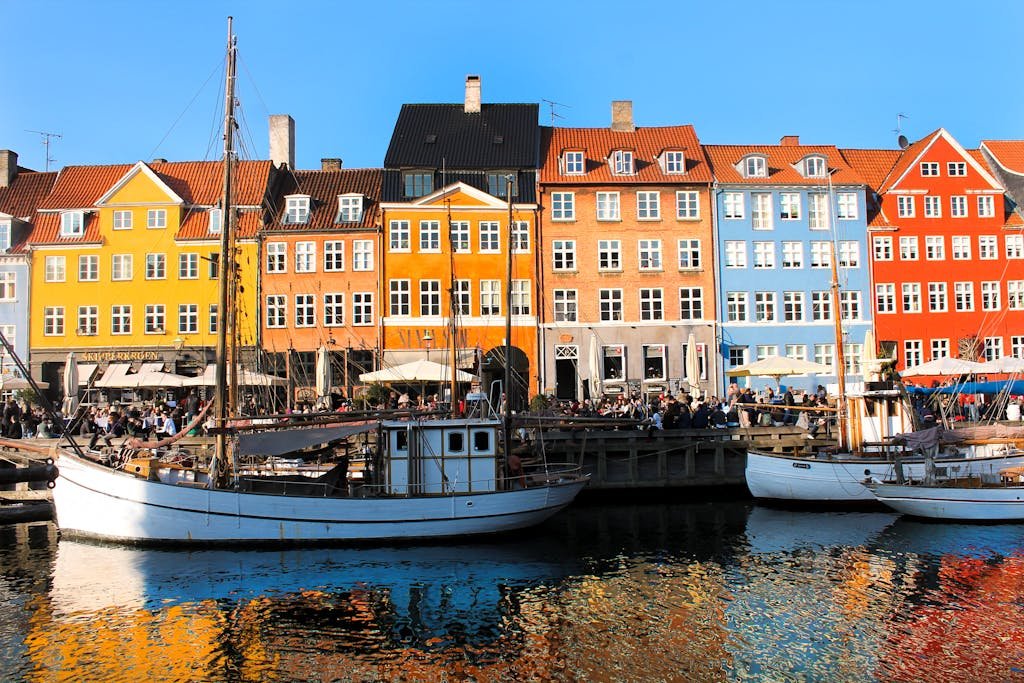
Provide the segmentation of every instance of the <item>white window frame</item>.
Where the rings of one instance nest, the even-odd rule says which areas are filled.
[[[755,192],[751,194],[751,226],[753,230],[773,230],[773,217],[772,194],[765,192]]]
[[[288,273],[287,242],[268,242],[266,245],[266,273]]]
[[[285,210],[282,223],[287,224],[304,224],[308,223],[310,212],[310,195],[289,195],[285,197]]]
[[[337,327],[344,326],[345,322],[345,294],[341,292],[329,292],[323,294],[323,325],[326,327]]]
[[[316,326],[316,295],[309,293],[301,293],[294,296],[294,326],[297,328],[311,328]]]
[[[782,268],[788,270],[804,268],[804,245],[802,241],[794,241],[788,240],[781,243],[781,251],[782,254],[781,263]]]
[[[441,253],[441,236],[440,221],[436,220],[419,220],[419,253]]]
[[[726,240],[724,244],[724,253],[725,257],[724,262],[725,267],[731,269],[743,269],[747,268],[748,259],[747,250],[747,242],[740,240]]]
[[[576,244],[575,240],[553,240],[552,245],[552,269],[557,272],[572,272],[576,271]]]
[[[622,263],[622,258],[621,241],[616,239],[598,240],[598,271],[622,272]]]
[[[942,218],[942,207],[941,196],[935,195],[925,195],[923,199],[924,203],[924,218]]]
[[[950,198],[950,218],[964,218],[968,217],[967,203],[967,199],[966,195],[952,195]]]
[[[324,272],[341,272],[345,270],[345,242],[342,240],[326,240],[323,244],[324,249],[323,254],[324,258],[323,263],[323,268]]]
[[[389,282],[389,306],[388,313],[389,317],[400,318],[406,318],[411,316],[411,279],[391,279]]]
[[[352,326],[371,326],[375,324],[374,315],[374,292],[352,292]]]
[[[680,320],[696,321],[704,319],[704,310],[703,287],[679,287],[678,291],[679,297]]]
[[[551,192],[551,220],[556,221],[574,221],[576,217],[575,214],[575,193],[571,192]]]
[[[995,216],[995,206],[994,197],[991,195],[978,195],[977,202],[978,218],[990,218]]]
[[[66,257],[62,255],[47,255],[44,261],[44,282],[66,282]]]
[[[948,312],[948,286],[946,282],[940,281],[928,282],[928,312]]]
[[[744,193],[740,192],[725,192],[723,195],[723,218],[730,220],[742,220],[745,216],[745,206]]]
[[[552,308],[553,314],[553,318],[555,322],[578,322],[578,290],[574,289],[554,289],[552,300],[553,304]]]
[[[623,291],[621,288],[601,288],[599,291],[599,317],[601,322],[615,322],[624,320]]]
[[[914,196],[908,195],[898,195],[897,200],[898,218],[913,218],[916,214],[916,204]]]
[[[313,273],[317,272],[317,253],[315,241],[299,241],[295,243],[294,259],[295,273]]]
[[[409,253],[411,250],[411,229],[409,220],[391,220],[389,223],[389,252],[394,253]]]
[[[362,272],[373,271],[375,267],[374,258],[374,244],[373,240],[353,240],[353,271]]]
[[[84,305],[78,306],[77,327],[76,329],[79,336],[94,336],[98,334],[99,324],[99,319],[98,306],[94,305]]]
[[[857,194],[852,192],[841,192],[837,194],[837,218],[840,220],[856,220],[859,214]]]
[[[892,236],[873,236],[874,261],[892,261],[894,257]]]
[[[979,251],[979,260],[998,260],[1000,252],[997,235],[978,235]]]
[[[81,237],[84,233],[84,211],[66,211],[61,213],[60,237]]]
[[[283,294],[266,295],[266,327],[271,329],[286,328],[288,312],[287,309],[287,297]]]
[[[146,253],[145,276],[145,280],[163,280],[167,279],[166,257],[166,253]]]
[[[337,223],[357,223],[362,220],[363,212],[363,203],[364,197],[360,194],[344,194],[338,196],[338,208]]]
[[[133,226],[133,212],[130,210],[113,210],[112,225],[112,229],[116,231],[121,230],[131,230]]]
[[[638,270],[645,272],[659,271],[663,270],[662,249],[662,243],[660,239],[640,239],[637,244],[638,252]]]
[[[497,221],[479,221],[478,227],[479,231],[479,253],[501,253],[500,223]]]
[[[131,281],[133,278],[133,254],[112,254],[111,259],[111,281]]]
[[[972,260],[971,238],[969,235],[955,235],[951,237],[951,251],[953,260]]]
[[[178,334],[197,334],[199,330],[199,319],[198,304],[190,303],[183,303],[178,305]]]
[[[111,305],[111,334],[119,336],[122,335],[130,335],[132,331],[132,305]]]
[[[199,253],[179,252],[178,267],[178,280],[194,280],[199,278]]]
[[[896,296],[895,283],[876,283],[875,288],[875,309],[877,314],[896,314]]]
[[[596,218],[599,221],[617,221],[621,220],[620,204],[620,193],[616,191],[596,192],[596,205],[597,209]]]
[[[636,191],[637,220],[661,220],[660,207],[660,192],[656,191]]]
[[[676,218],[680,220],[700,220],[700,194],[696,191],[676,191]]]
[[[166,209],[149,209],[147,212],[147,229],[165,229],[167,226],[167,213]]]
[[[145,334],[150,335],[160,335],[166,333],[166,306],[163,304],[146,304],[144,310],[145,313],[144,318],[145,324],[144,326]]]
[[[579,150],[568,150],[563,152],[563,175],[582,175],[586,173],[586,165],[584,152]]]
[[[925,237],[925,260],[932,261],[938,261],[945,260],[945,240],[943,235],[929,235]]]
[[[677,240],[677,247],[678,269],[681,271],[693,271],[702,269],[701,252],[701,240],[697,239],[684,238]]]

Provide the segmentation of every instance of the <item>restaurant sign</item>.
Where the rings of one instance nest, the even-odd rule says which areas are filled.
[[[79,361],[84,362],[123,361],[150,361],[161,360],[161,355],[155,351],[131,350],[113,350],[109,351],[92,351],[82,352],[78,358]]]

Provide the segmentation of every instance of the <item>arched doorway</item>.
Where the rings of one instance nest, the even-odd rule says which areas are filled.
[[[525,410],[529,401],[529,388],[530,366],[529,359],[523,350],[513,346],[510,350],[512,373],[512,389],[509,393],[511,410],[519,412]],[[495,401],[495,406],[499,405],[500,395],[495,388],[493,397],[491,386],[499,386],[503,384],[505,377],[505,346],[498,346],[484,353],[481,370],[482,389]]]

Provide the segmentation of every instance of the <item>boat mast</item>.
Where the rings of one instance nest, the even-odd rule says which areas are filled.
[[[228,16],[227,60],[226,69],[223,168],[222,227],[218,268],[218,283],[219,287],[215,387],[215,449],[209,472],[211,488],[217,487],[223,478],[222,472],[227,452],[227,420],[229,412],[229,384],[227,372],[229,305],[229,276],[231,272],[229,266],[233,239],[230,201],[232,185],[232,155],[233,151],[234,101],[236,47],[232,29],[232,17]]]
[[[512,327],[511,323],[513,298],[512,294],[513,250],[515,242],[513,219],[512,188],[513,176],[509,173],[506,177],[506,196],[508,207],[508,244],[506,281],[504,367],[503,435],[505,458],[511,454],[511,431],[510,414],[512,373],[511,362],[511,345]]]
[[[450,373],[449,392],[449,414],[452,418],[457,415],[458,403],[456,375],[458,371],[458,359],[459,353],[457,335],[458,328],[457,317],[460,313],[461,302],[458,298],[455,270],[455,254],[457,247],[452,229],[451,200],[449,196],[445,201],[447,211],[449,242],[449,271],[450,277],[449,300],[449,323],[448,327],[449,345],[449,369]]]
[[[828,188],[829,218],[831,225],[830,245],[831,251],[831,295],[835,333],[835,356],[837,368],[838,391],[837,398],[837,445],[840,450],[844,449],[846,438],[847,409],[845,366],[845,353],[844,348],[837,257],[836,236],[835,227],[837,222],[833,208],[835,204],[834,190],[831,179],[831,170],[828,174]]]

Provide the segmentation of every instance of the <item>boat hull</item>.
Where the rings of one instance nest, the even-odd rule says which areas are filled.
[[[872,484],[871,489],[877,500],[897,512],[916,517],[935,519],[982,522],[1007,522],[1024,521],[1024,487],[1016,486],[989,488],[928,487],[914,485]]]
[[[289,543],[429,539],[504,532],[536,525],[570,504],[587,482],[586,478],[576,477],[526,489],[441,496],[360,498],[287,496],[186,487],[143,479],[86,460],[65,451],[57,457],[61,475],[52,494],[61,535],[133,543]]]
[[[862,483],[867,479],[884,480],[895,479],[894,465],[888,460],[860,456],[828,458],[812,458],[748,451],[745,476],[748,489],[755,498],[766,500],[841,503],[869,503],[875,501],[875,495]],[[1007,455],[941,458],[935,464],[961,476],[985,476],[996,479],[1000,469],[1024,465],[1024,454],[1015,453]],[[912,479],[924,478],[924,458],[903,458],[904,475]]]

